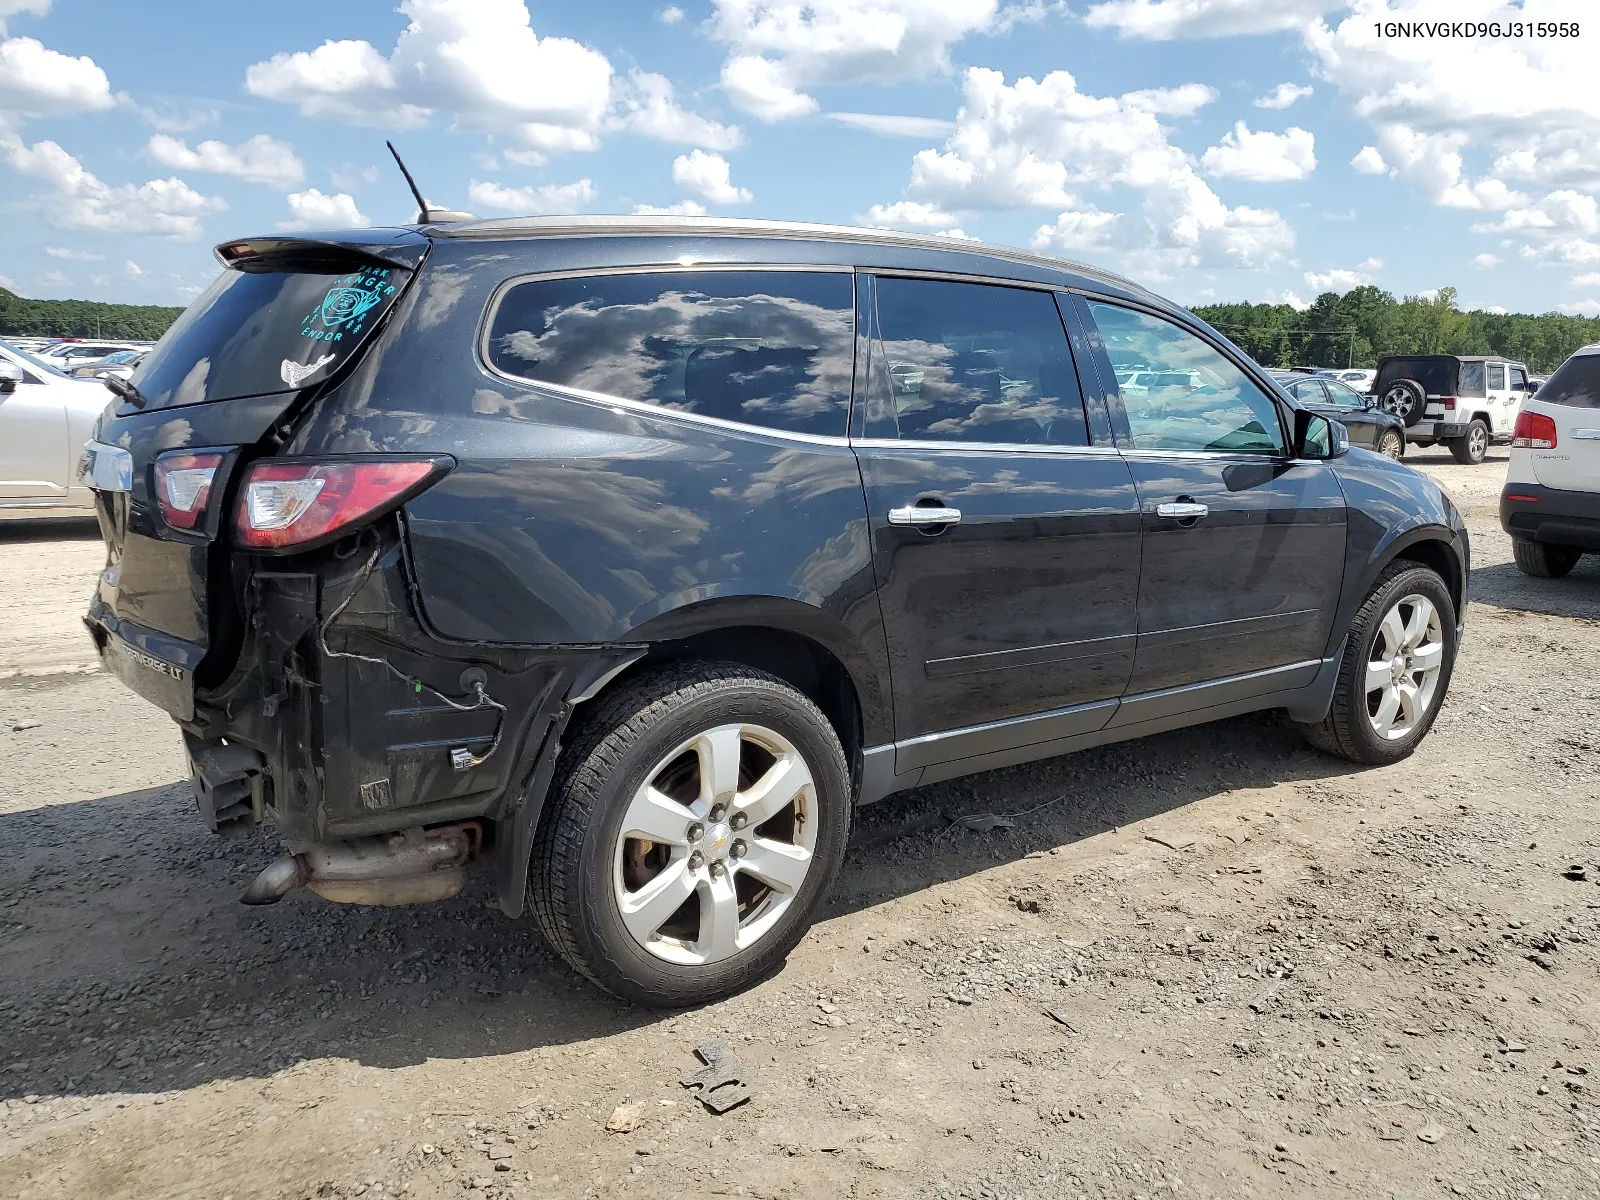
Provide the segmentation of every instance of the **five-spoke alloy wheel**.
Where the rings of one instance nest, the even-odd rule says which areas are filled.
[[[1458,630],[1454,600],[1444,580],[1430,568],[1409,560],[1396,560],[1381,573],[1350,624],[1329,710],[1322,721],[1300,725],[1308,740],[1320,749],[1363,764],[1387,764],[1409,755],[1431,727],[1446,694],[1456,655]]]
[[[637,1003],[670,1008],[707,1002],[735,993],[773,971],[804,934],[842,861],[849,825],[850,784],[838,733],[814,703],[790,684],[756,669],[733,663],[682,661],[646,669],[585,712],[561,758],[530,863],[529,900],[543,931],[567,961],[607,991]]]

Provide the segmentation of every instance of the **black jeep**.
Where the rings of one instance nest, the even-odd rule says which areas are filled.
[[[854,807],[916,785],[1258,709],[1286,708],[1318,748],[1367,764],[1406,756],[1429,730],[1450,680],[1465,602],[1469,542],[1459,514],[1437,486],[1409,468],[1348,444],[1341,425],[1297,407],[1230,343],[1187,312],[1112,274],[1018,251],[866,230],[704,219],[537,218],[244,239],[217,248],[224,271],[126,383],[85,454],[109,556],[87,619],[108,667],[182,726],[202,815],[217,830],[271,819],[292,853],[265,869],[243,899],[269,903],[302,884],[333,900],[394,904],[454,895],[473,859],[492,863],[500,906],[513,918],[530,909],[561,954],[599,985],[638,1002],[680,1005],[728,994],[772,970],[806,930],[842,861]],[[1146,382],[1119,386],[1116,362],[1149,368]]]

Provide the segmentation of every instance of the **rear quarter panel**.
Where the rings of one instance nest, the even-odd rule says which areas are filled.
[[[868,742],[890,739],[886,653],[871,561],[864,496],[855,456],[846,443],[808,442],[677,419],[666,414],[583,400],[490,373],[477,356],[480,323],[495,288],[507,278],[537,271],[607,265],[607,256],[638,262],[638,247],[597,241],[588,261],[575,261],[572,245],[549,239],[511,246],[440,243],[389,336],[299,430],[284,453],[444,452],[459,463],[450,475],[406,506],[404,520],[423,615],[437,635],[456,642],[532,646],[587,645],[677,637],[738,623],[782,627],[818,640],[842,661],[858,686]]]

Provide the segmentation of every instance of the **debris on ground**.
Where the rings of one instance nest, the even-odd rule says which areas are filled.
[[[1578,882],[1583,882],[1587,880],[1587,867],[1583,864],[1571,864],[1564,873],[1566,879]]]
[[[630,1103],[624,1103],[616,1106],[611,1113],[605,1125],[606,1132],[627,1133],[635,1129],[642,1116],[642,1105]]]
[[[1009,817],[992,813],[981,813],[963,816],[953,820],[953,825],[977,832],[986,832],[998,829],[1010,829],[1015,827],[1015,821]]]
[[[1193,847],[1196,843],[1194,839],[1179,842],[1168,839],[1162,836],[1151,834],[1146,834],[1143,839],[1175,851],[1181,851]]]
[[[695,1047],[694,1053],[704,1065],[701,1069],[685,1076],[680,1081],[684,1087],[695,1090],[696,1096],[707,1109],[720,1115],[748,1101],[752,1095],[753,1075],[724,1040],[715,1039]]]

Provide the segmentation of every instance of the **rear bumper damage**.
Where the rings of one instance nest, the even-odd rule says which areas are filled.
[[[512,917],[522,913],[529,854],[563,732],[576,706],[645,652],[638,645],[510,646],[450,642],[435,636],[418,613],[402,542],[393,526],[386,536],[372,529],[354,546],[285,559],[238,559],[241,631],[232,668],[207,686],[207,664],[164,644],[154,654],[104,611],[92,609],[87,620],[103,659],[129,686],[173,715],[183,729],[197,803],[203,819],[216,832],[271,821],[294,853],[265,871],[243,898],[249,903],[269,902],[300,884],[329,899],[376,905],[447,898],[459,891],[470,860],[492,859],[500,905]]]

